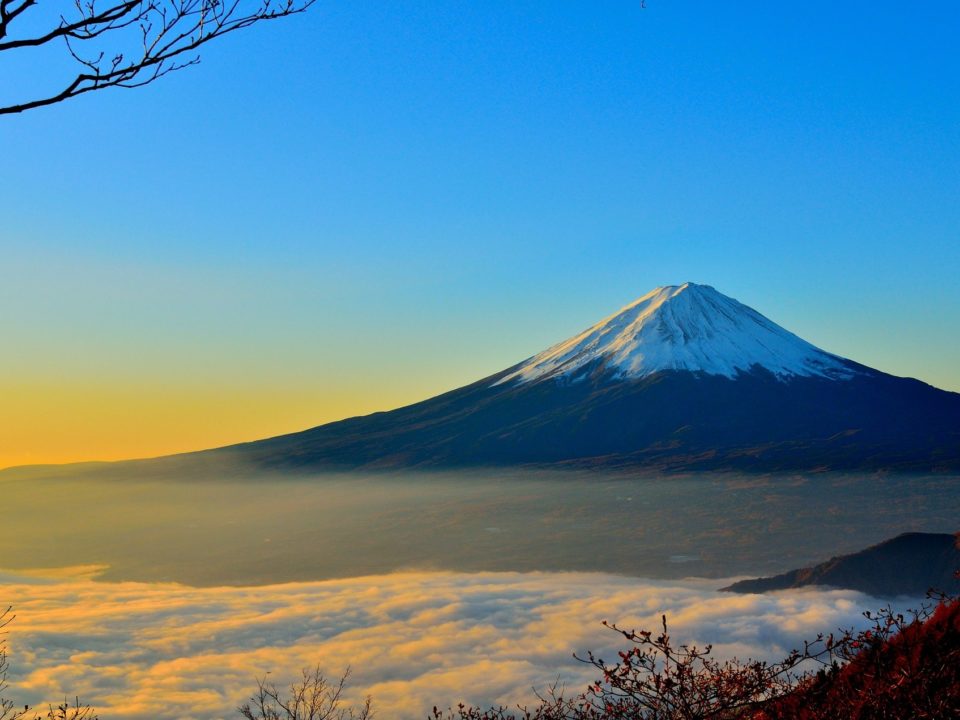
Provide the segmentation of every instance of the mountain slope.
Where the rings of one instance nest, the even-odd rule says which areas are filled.
[[[939,390],[916,380],[894,377],[817,349],[751,309],[709,287],[689,284],[658,289],[584,332],[517,365],[471,385],[404,408],[332,423],[299,433],[213,451],[272,468],[310,467],[331,469],[490,466],[515,464],[643,467],[668,471],[722,469],[757,471],[834,469],[849,470],[960,471],[960,395]]]
[[[960,534],[906,533],[856,553],[837,557],[813,567],[794,570],[777,576],[740,581],[722,590],[744,593],[761,593],[769,591],[815,585],[830,586],[856,590],[875,596],[922,595],[932,588],[953,593],[958,588],[954,573],[960,569]]]

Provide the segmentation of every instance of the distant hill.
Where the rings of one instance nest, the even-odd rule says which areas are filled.
[[[817,585],[857,590],[875,596],[922,595],[929,589],[934,588],[955,593],[960,585],[953,574],[960,569],[960,534],[906,533],[856,553],[837,557],[813,567],[794,570],[777,576],[740,581],[722,589],[740,593],[761,593],[769,591]]]

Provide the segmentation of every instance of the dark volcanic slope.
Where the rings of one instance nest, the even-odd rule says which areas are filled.
[[[822,585],[856,590],[876,596],[922,595],[931,588],[947,591],[956,591],[958,583],[954,576],[955,571],[960,570],[960,535],[915,533],[906,533],[857,553],[838,557],[814,567],[795,570],[778,576],[741,581],[722,589],[735,592],[754,593],[813,585]]]
[[[270,468],[381,469],[512,465],[516,464],[643,467],[665,471],[725,469],[747,471],[841,470],[960,471],[960,396],[911,379],[897,378],[850,363],[860,373],[843,381],[814,377],[779,378],[759,368],[734,378],[680,371],[663,371],[635,380],[614,379],[599,363],[572,381],[550,378],[538,382],[493,384],[510,371],[406,408],[330,423],[307,431],[214,451]]]

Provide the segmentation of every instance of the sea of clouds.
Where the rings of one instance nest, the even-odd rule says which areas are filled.
[[[332,679],[351,666],[349,694],[354,701],[370,693],[379,718],[425,718],[434,705],[521,703],[534,699],[532,688],[542,689],[558,679],[575,691],[596,679],[596,671],[571,657],[590,649],[615,659],[619,635],[599,625],[605,619],[630,627],[658,628],[661,613],[666,613],[676,641],[714,645],[718,655],[777,659],[818,632],[863,625],[862,610],[879,608],[882,602],[853,591],[800,590],[764,595],[740,595],[716,592],[724,581],[657,581],[589,573],[403,573],[327,581],[248,587],[197,588],[174,584],[98,582],[81,574],[53,578],[1,573],[2,603],[15,606],[16,617],[7,636],[11,674],[7,696],[19,703],[43,703],[77,695],[97,708],[102,720],[237,718],[236,706],[248,697],[265,674],[280,685],[296,677],[302,668],[320,665]]]

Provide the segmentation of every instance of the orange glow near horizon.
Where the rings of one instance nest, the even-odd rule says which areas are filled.
[[[415,390],[375,393],[348,385],[334,390],[279,388],[197,387],[148,387],[81,384],[21,383],[0,388],[5,412],[0,413],[0,468],[24,465],[116,460],[149,457],[205,449],[293,432],[347,417],[393,408],[426,397]]]

